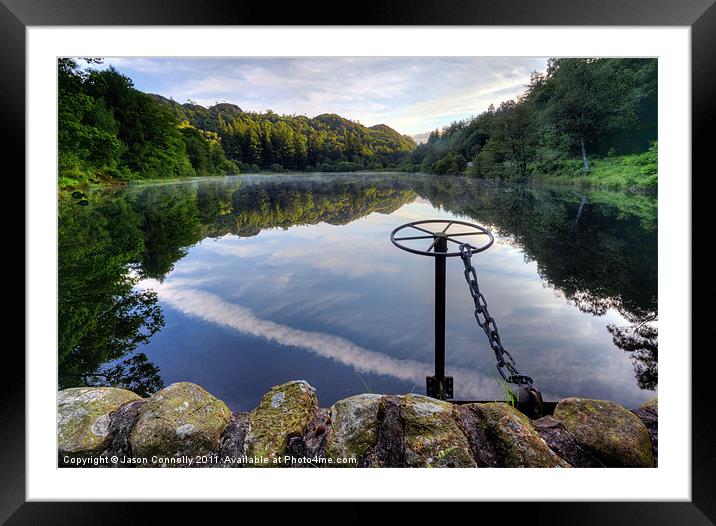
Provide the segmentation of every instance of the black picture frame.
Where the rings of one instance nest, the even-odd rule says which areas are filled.
[[[716,10],[713,0],[490,0],[429,1],[382,0],[358,6],[341,17],[338,3],[279,3],[217,0],[194,1],[190,0],[0,0],[0,81],[2,96],[1,126],[4,137],[3,144],[20,162],[16,169],[24,174],[24,152],[25,110],[25,31],[27,26],[104,25],[398,25],[687,26],[691,28],[692,134],[692,173],[712,171],[708,126],[713,115],[716,90]],[[716,455],[712,452],[716,441],[712,413],[712,373],[708,363],[711,348],[692,346],[692,498],[690,502],[568,503],[543,502],[488,504],[509,511],[510,521],[524,513],[532,524],[596,524],[713,524],[716,519],[716,501],[713,487],[716,476]],[[16,365],[4,364],[14,373],[5,375],[0,418],[0,524],[126,524],[142,516],[132,503],[27,503],[25,497],[25,399],[25,360],[15,355]],[[692,328],[704,323],[708,312],[693,309]],[[186,513],[185,506],[174,505],[163,517],[168,520],[173,513]],[[690,342],[685,328],[685,348],[673,350],[688,356]],[[7,265],[11,258],[3,256],[2,265]]]

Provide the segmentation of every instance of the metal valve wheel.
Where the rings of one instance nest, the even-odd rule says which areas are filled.
[[[446,257],[461,256],[459,246],[467,244],[472,254],[484,251],[493,244],[494,238],[491,232],[482,226],[457,220],[435,219],[411,222],[395,228],[390,235],[391,242],[400,249],[416,254],[435,257],[435,375],[426,377],[426,392],[429,396],[444,400],[453,398],[453,378],[445,375],[445,313],[446,291]],[[421,240],[433,240],[425,251],[417,248],[417,243]],[[450,252],[448,242],[454,243],[459,250]],[[481,243],[470,243],[472,236],[478,237]],[[404,230],[409,234],[415,231],[416,235],[395,235]],[[415,242],[416,246],[409,246],[404,242]]]
[[[453,257],[461,255],[459,250],[450,252],[448,242],[455,244],[456,248],[465,243],[470,244],[472,254],[486,250],[494,243],[494,235],[483,226],[461,221],[436,219],[434,220],[422,220],[404,224],[394,229],[390,235],[391,242],[400,249],[416,254],[437,257]],[[425,251],[416,247],[399,242],[404,241],[431,240],[433,240]],[[475,244],[473,236],[487,236],[486,240],[480,244]],[[411,230],[415,230],[417,235],[396,235],[404,229],[406,234],[412,234]]]

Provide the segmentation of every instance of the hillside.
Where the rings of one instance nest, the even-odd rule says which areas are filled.
[[[315,117],[279,115],[269,110],[264,113],[246,112],[234,104],[219,103],[207,108],[192,102],[181,104],[160,95],[143,93],[135,88],[132,80],[112,67],[102,70],[81,67],[72,59],[59,59],[58,64],[58,107],[59,187],[68,188],[94,183],[120,183],[132,180],[221,175],[262,171],[346,171],[396,169],[407,161],[416,146],[415,141],[380,123],[369,128],[335,114],[322,114]]]
[[[248,172],[261,170],[346,171],[373,169],[396,168],[408,159],[416,144],[412,139],[383,124],[368,127],[335,114],[325,113],[312,118],[302,115],[279,115],[271,111],[263,113],[246,112],[236,105],[225,103],[219,103],[208,108],[192,103],[181,104],[156,94],[150,94],[153,99],[171,108],[177,120],[199,129],[217,133],[228,158],[238,163],[241,171]]]

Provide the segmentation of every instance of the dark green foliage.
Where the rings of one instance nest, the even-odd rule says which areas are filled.
[[[186,249],[201,239],[201,230],[197,206],[195,189],[187,186],[170,186],[163,192],[156,192],[149,189],[135,196],[136,201],[132,203],[133,208],[143,219],[140,228],[144,240],[138,260],[140,264],[139,271],[142,277],[161,279],[173,269],[174,263],[186,254]]]
[[[145,245],[141,230],[142,216],[122,200],[100,202],[82,206],[75,199],[68,199],[60,203],[58,259],[59,286],[58,291],[58,334],[60,385],[66,387],[82,385],[85,373],[94,371],[103,363],[121,358],[146,341],[164,325],[164,319],[154,292],[133,289],[136,280],[128,271],[130,262],[138,260]]]
[[[111,67],[105,71],[92,70],[82,71],[72,59],[58,59],[58,113],[59,177],[61,187],[99,181],[126,181],[133,178],[162,178],[237,173],[237,166],[226,159],[218,135],[180,127],[171,109],[134,88],[131,80]]]
[[[525,93],[515,101],[508,101],[489,109],[475,118],[453,123],[443,129],[432,132],[426,144],[419,145],[412,154],[412,168],[431,173],[462,173],[465,168],[451,162],[450,154],[461,155],[473,164],[466,171],[472,175],[498,177],[525,177],[564,172],[564,162],[579,157],[582,173],[591,171],[589,156],[621,156],[645,152],[657,138],[657,61],[653,59],[550,59],[546,74],[534,73]],[[656,186],[656,176],[655,172],[650,183],[636,186]],[[623,169],[614,162],[615,171]]]

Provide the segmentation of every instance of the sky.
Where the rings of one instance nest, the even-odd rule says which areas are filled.
[[[219,102],[231,102],[246,111],[262,112],[269,109],[280,114],[304,114],[311,117],[324,113],[335,113],[368,126],[383,123],[406,135],[420,134],[480,113],[490,105],[514,98],[524,91],[532,71],[545,71],[547,58],[480,58],[468,57],[446,58],[323,58],[105,58],[105,67],[112,65],[132,79],[139,90],[172,98],[181,103],[191,100],[206,107]]]

